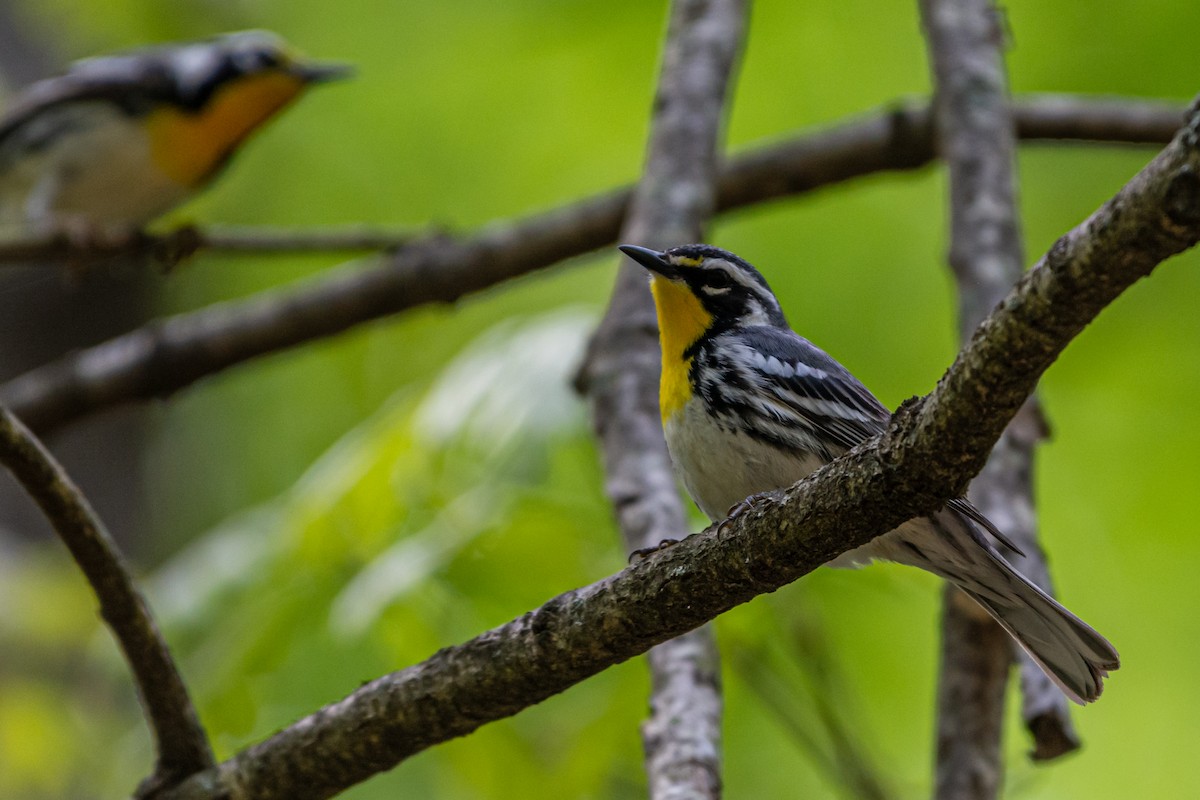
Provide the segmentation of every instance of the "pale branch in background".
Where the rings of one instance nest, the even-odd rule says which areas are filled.
[[[1009,552],[1005,554],[1020,572],[1049,593],[1054,594],[1046,558],[1037,538],[1037,521],[1034,499],[1034,449],[1047,435],[1047,429],[1034,394],[1017,414],[995,447],[987,466],[972,486],[970,496],[989,518],[1012,538],[1025,555]],[[1072,724],[1068,701],[1061,691],[1023,650],[1009,642],[1015,653],[1020,669],[1023,719],[1035,745],[1029,756],[1034,760],[1052,760],[1080,748],[1080,742]]]
[[[159,320],[145,327],[58,360],[0,385],[0,399],[34,430],[43,433],[100,410],[128,402],[169,396],[202,378],[257,357],[337,334],[359,324],[430,303],[451,303],[467,295],[615,242],[631,192],[624,188],[513,222],[496,222],[472,237],[419,239],[372,266],[348,265],[296,284]],[[719,174],[717,206],[726,211],[805,191],[879,171],[917,169],[934,159],[929,107],[914,104],[860,119],[731,158]],[[1159,102],[1109,101],[1098,103],[1058,96],[1027,100],[1013,107],[1020,133],[1029,140],[1050,137],[1165,144],[1179,125],[1184,111]]]
[[[981,616],[978,605],[963,592],[948,585],[943,589],[936,728],[936,742],[932,797],[937,798],[971,800],[996,797],[1003,783],[1002,729],[1005,706],[1005,692],[1011,659],[1012,637],[988,616]],[[961,709],[949,707],[951,703],[960,703]]]
[[[672,0],[643,173],[633,192],[619,236],[621,240],[664,247],[702,240],[705,225],[715,211],[718,156],[729,84],[745,32],[747,9],[744,0]],[[687,536],[687,523],[661,429],[658,396],[660,357],[655,313],[643,269],[623,258],[608,308],[590,344],[576,384],[590,401],[593,425],[603,456],[607,493],[614,506],[627,553]],[[650,717],[643,723],[642,734],[650,796],[656,800],[710,800],[721,797],[721,694],[719,657],[713,627],[705,626],[654,647],[648,655],[651,673]]]
[[[1010,112],[1003,56],[1004,32],[999,13],[990,0],[921,0],[920,6],[934,80],[935,141],[949,172],[951,240],[948,259],[958,285],[960,334],[964,342],[1023,272],[1024,259],[1016,200],[1016,129]],[[1055,749],[1074,740],[1065,696],[1030,658],[1006,636],[993,619],[949,585],[943,594],[935,782],[937,798],[989,800],[998,796],[1003,784],[1004,697],[1014,650],[1022,666],[1026,708],[1037,707],[1044,725],[1030,725],[1036,751],[1050,757],[1075,748]],[[1047,567],[1037,540],[1032,478],[1034,450],[1045,429],[1036,395],[1031,395],[997,444],[986,467],[972,485],[969,498],[1027,554],[1018,561],[1015,553],[1005,553],[1018,568],[1048,593],[1051,589]]]
[[[61,69],[64,61],[57,48],[64,44],[49,31],[30,24],[28,16],[18,4],[0,3],[0,85],[1,90],[14,91]]]
[[[736,519],[718,524],[593,585],[567,593],[466,643],[443,649],[424,662],[367,683],[349,695],[158,796],[161,800],[288,797],[294,800],[329,797],[437,743],[459,736],[541,701],[602,670],[695,627],[757,595],[777,589],[847,551],[963,493],[1008,424],[1058,355],[1109,303],[1165,259],[1194,245],[1200,235],[1200,107],[1193,107],[1184,131],[1112,199],[1056,243],[981,325],[930,395],[903,405],[882,435],[860,445],[772,500],[757,502]]]
[[[155,741],[158,757],[155,773],[144,782],[138,793],[150,794],[199,771],[213,767],[215,762],[208,741],[175,663],[116,546],[82,494],[42,444],[6,409],[0,406],[0,462],[9,469],[45,514],[91,585],[99,603],[100,614],[111,629],[128,662]]]

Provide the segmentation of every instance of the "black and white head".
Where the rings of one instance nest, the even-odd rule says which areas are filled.
[[[273,74],[287,76],[304,85],[341,78],[349,74],[349,69],[343,65],[310,62],[302,58],[280,36],[268,31],[252,30],[228,34],[203,42],[187,45],[164,52],[182,103],[194,107],[202,106],[217,89],[230,83],[255,76]]]
[[[706,244],[689,244],[662,251],[630,245],[620,245],[620,250],[651,272],[655,280],[665,281],[674,287],[688,291],[720,327],[752,325],[765,325],[787,328],[787,322],[778,302],[763,276],[752,265],[730,252]]]
[[[192,110],[202,109],[223,87],[261,76],[280,76],[294,82],[296,91],[307,85],[346,77],[351,71],[344,65],[312,62],[302,58],[281,37],[269,31],[251,30],[220,35],[201,41],[152,46],[117,54],[84,59],[75,63],[65,77],[72,83],[130,106],[134,112],[165,103]]]

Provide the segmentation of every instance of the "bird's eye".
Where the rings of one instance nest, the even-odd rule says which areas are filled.
[[[709,287],[716,289],[728,289],[733,285],[734,281],[731,275],[724,270],[717,269],[705,276],[705,284]]]
[[[282,61],[279,53],[265,49],[256,49],[243,52],[234,57],[244,73],[251,73],[269,70],[280,66]]]

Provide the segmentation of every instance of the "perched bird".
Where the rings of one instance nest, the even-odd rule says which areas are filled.
[[[135,230],[194,195],[214,178],[247,138],[312,84],[348,75],[346,66],[306,62],[296,57],[279,37],[266,31],[245,31],[198,42],[160,46],[78,61],[65,74],[32,84],[0,120],[0,224],[5,230],[74,228],[117,235]]]
[[[660,402],[666,440],[677,473],[699,508],[714,522],[751,495],[785,488],[884,428],[892,415],[861,382],[830,356],[791,330],[778,302],[762,275],[742,258],[708,245],[687,245],[663,252],[624,244],[620,250],[651,272],[662,350]],[[1101,694],[1103,677],[1119,666],[1118,653],[1102,636],[1009,566],[988,535],[1011,547],[1003,535],[964,498],[956,498],[931,516],[914,519],[837,559],[833,565],[847,566],[880,558],[922,568],[958,586],[997,620],[1072,700],[1080,704],[1095,700]]]

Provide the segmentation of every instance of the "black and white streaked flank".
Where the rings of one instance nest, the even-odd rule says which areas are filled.
[[[651,272],[663,347],[663,383],[661,395],[666,439],[677,473],[700,509],[713,520],[722,519],[730,509],[753,494],[785,488],[885,428],[891,414],[860,381],[830,356],[791,330],[776,299],[761,274],[741,258],[709,245],[689,245],[661,252],[624,244],[620,249]],[[955,584],[987,610],[1074,701],[1086,704],[1101,695],[1103,678],[1120,663],[1112,644],[1009,566],[993,541],[1017,549],[965,498],[956,498],[932,516],[915,519],[834,561],[834,566],[852,566],[880,558],[922,568]]]

